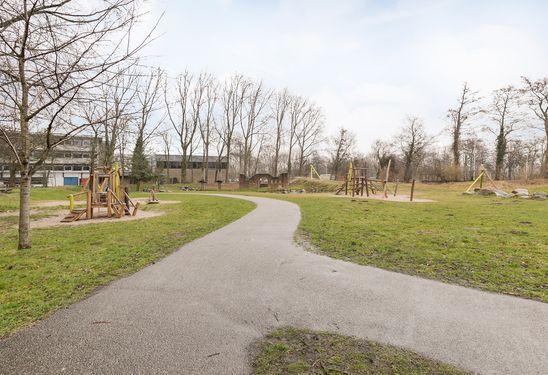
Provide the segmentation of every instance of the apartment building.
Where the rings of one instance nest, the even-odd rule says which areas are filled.
[[[55,148],[37,172],[32,176],[32,185],[53,186],[73,186],[80,185],[88,179],[90,174],[90,165],[92,142],[92,138],[85,136],[77,136],[63,142]],[[11,180],[18,184],[20,176],[16,170],[14,174],[7,155],[0,155],[0,180],[7,184]],[[36,152],[34,156],[38,156]]]
[[[158,175],[165,176],[166,183],[181,183],[181,167],[183,158],[182,155],[173,155],[155,154],[150,157],[150,164],[154,172]],[[207,161],[208,165],[208,174],[207,181],[211,183],[215,182],[216,178],[224,178],[227,167],[226,157],[221,158],[221,162],[218,163],[218,156],[209,156]],[[193,155],[192,157],[188,157],[188,161],[186,173],[187,178],[187,182],[199,182],[203,177],[202,169],[203,165],[203,155]],[[216,170],[218,170],[217,175]]]

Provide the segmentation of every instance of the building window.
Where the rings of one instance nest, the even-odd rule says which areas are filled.
[[[74,165],[72,168],[73,171],[82,171],[82,166],[78,165]]]
[[[64,169],[62,165],[55,165],[53,168],[54,171],[63,171]]]
[[[65,165],[64,168],[65,171],[70,171],[72,170],[72,166],[68,165]]]

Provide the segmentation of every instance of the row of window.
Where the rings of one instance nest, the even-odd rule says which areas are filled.
[[[89,165],[52,165],[54,166],[48,165],[42,166],[41,170],[65,171],[89,171],[90,169]]]
[[[41,165],[40,170],[62,171],[88,171],[90,170],[90,166],[88,165]],[[5,171],[9,171],[9,166],[7,165],[0,165],[0,171],[5,170]]]
[[[91,144],[91,140],[89,139],[70,139],[63,142],[63,145],[82,146],[90,146]]]
[[[56,158],[64,158],[89,159],[90,157],[90,153],[82,152],[76,152],[60,151],[56,151],[51,153],[49,158],[48,159],[49,161],[52,157],[54,161],[55,159]],[[41,152],[37,151],[33,152],[32,156],[37,157],[41,156]]]
[[[201,169],[203,164],[202,162],[189,162],[188,164],[188,168],[191,169]],[[170,161],[169,164],[169,169],[180,169],[182,163],[179,161]],[[156,168],[161,169],[166,169],[168,164],[167,161],[157,161],[156,164]],[[209,162],[208,164],[208,168],[213,169],[217,168],[217,163],[215,162]],[[221,169],[226,169],[226,163],[221,163]]]

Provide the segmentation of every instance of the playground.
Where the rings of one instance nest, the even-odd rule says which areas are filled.
[[[379,201],[357,201],[303,194],[296,198],[291,194],[256,193],[242,200],[226,197],[160,193],[160,199],[182,200],[183,204],[165,205],[172,212],[160,217],[126,223],[99,224],[82,227],[37,229],[36,248],[29,252],[1,251],[17,266],[1,275],[17,294],[8,294],[2,321],[11,323],[4,332],[28,324],[51,310],[82,298],[96,287],[148,265],[145,269],[97,291],[85,300],[56,312],[40,323],[5,338],[0,366],[24,371],[39,368],[52,372],[60,366],[70,371],[88,363],[103,372],[114,372],[122,367],[139,373],[161,368],[167,372],[248,373],[248,347],[277,327],[287,326],[333,332],[406,349],[395,354],[389,347],[378,347],[377,355],[388,363],[395,358],[413,358],[402,373],[417,367],[444,368],[438,361],[470,371],[488,373],[531,373],[544,367],[540,353],[547,338],[542,326],[546,310],[542,273],[545,238],[544,211],[533,209],[528,217],[531,236],[499,230],[491,226],[481,227],[485,216],[494,213],[487,206],[498,206],[499,198],[462,196],[457,187],[459,199],[442,200],[447,189],[420,193],[435,197],[436,202],[413,205]],[[310,234],[310,243],[329,256],[319,256],[293,243],[296,228]],[[503,216],[502,220],[525,221],[523,208],[546,202],[518,200],[518,206]],[[471,237],[451,239],[461,222],[474,220],[479,230],[470,229]],[[494,286],[502,293],[531,298],[535,301],[479,291]],[[427,270],[439,271],[443,283],[425,278]],[[413,248],[422,238],[436,257],[426,258],[428,248]],[[189,242],[163,261],[156,261],[183,242]],[[517,354],[510,342],[532,348]],[[113,239],[100,240],[101,229],[108,229]],[[409,351],[420,353],[434,361],[425,363]],[[377,217],[385,227],[372,227],[371,217]],[[509,253],[512,248],[520,248],[517,241],[522,244],[523,254]],[[409,267],[392,272],[383,269],[401,265]],[[150,355],[150,342],[162,355]],[[474,206],[478,207],[474,216],[463,216]],[[471,281],[468,287],[456,286],[466,278]],[[403,260],[414,251],[418,254],[408,262]],[[528,261],[527,266],[514,267],[515,262]],[[49,236],[55,235],[56,243],[45,243]],[[207,221],[224,216],[225,223]],[[463,200],[473,201],[473,205],[462,207]],[[486,277],[493,285],[477,283]],[[486,256],[477,259],[480,247]],[[362,261],[377,267],[362,267]],[[86,346],[77,344],[85,336]],[[404,244],[417,236],[417,242]],[[27,321],[14,320],[26,315]],[[475,240],[471,247],[462,245]],[[375,247],[386,242],[386,248]]]
[[[488,175],[480,174],[475,182],[446,184],[400,183],[387,175],[382,179],[366,178],[366,171],[351,165],[344,181],[322,180],[315,176],[290,180],[285,176],[254,175],[226,192],[233,197],[217,197],[219,186],[182,192],[179,186],[148,187],[149,192],[135,192],[122,188],[115,168],[101,168],[84,187],[37,189],[32,204],[31,217],[36,247],[24,252],[14,251],[17,200],[15,193],[0,195],[0,233],[8,240],[0,245],[1,284],[9,286],[2,295],[0,335],[14,336],[14,348],[25,346],[29,351],[44,353],[23,364],[14,360],[9,349],[7,358],[19,368],[42,366],[58,351],[71,352],[72,342],[58,338],[62,345],[44,349],[35,337],[42,329],[58,331],[65,338],[80,330],[82,307],[91,325],[87,335],[98,341],[96,325],[117,326],[121,320],[131,320],[138,326],[145,316],[126,317],[118,308],[103,315],[101,305],[118,306],[111,298],[136,300],[130,311],[148,311],[146,292],[126,297],[113,290],[102,297],[84,299],[73,318],[61,318],[55,311],[89,296],[97,288],[144,268],[153,274],[146,283],[156,284],[159,280],[149,266],[189,242],[218,229],[252,211],[257,201],[263,208],[203,238],[211,245],[189,244],[195,255],[176,253],[176,271],[161,266],[162,281],[176,288],[190,281],[179,281],[180,269],[190,261],[186,275],[198,268],[203,276],[193,275],[196,292],[174,300],[170,292],[157,308],[165,309],[164,317],[192,301],[221,301],[218,294],[202,286],[212,282],[211,274],[229,278],[215,282],[214,290],[239,300],[224,307],[234,321],[258,321],[261,337],[244,335],[234,340],[235,350],[226,352],[216,346],[223,336],[201,344],[198,358],[185,353],[185,360],[173,371],[186,371],[201,365],[213,374],[228,365],[240,372],[248,363],[258,375],[276,368],[279,372],[327,367],[356,374],[360,362],[338,362],[333,358],[375,358],[371,370],[397,367],[402,371],[432,371],[442,373],[466,373],[459,369],[490,372],[508,368],[539,365],[534,357],[513,357],[502,347],[491,348],[494,360],[473,361],[464,348],[451,346],[445,336],[425,330],[426,340],[394,340],[398,335],[356,330],[355,325],[345,326],[345,319],[357,320],[361,326],[390,324],[395,333],[403,329],[387,311],[383,317],[364,322],[352,311],[355,305],[339,300],[328,321],[306,315],[312,295],[323,300],[323,312],[345,287],[351,293],[381,293],[372,299],[385,301],[373,309],[381,310],[391,303],[384,298],[390,294],[401,310],[408,298],[399,294],[418,282],[416,289],[438,295],[434,300],[422,300],[418,294],[407,308],[414,309],[418,305],[437,311],[441,300],[445,311],[459,311],[455,320],[443,319],[437,323],[445,333],[450,326],[474,332],[483,330],[487,322],[480,321],[471,326],[461,323],[470,319],[459,300],[473,301],[489,324],[511,320],[518,325],[504,329],[514,335],[522,328],[523,318],[492,315],[493,306],[481,302],[494,291],[492,304],[516,303],[526,310],[528,298],[536,310],[548,301],[545,277],[548,236],[547,202],[533,197],[548,189],[545,181],[492,182]],[[227,271],[226,264],[239,271],[245,258],[249,283],[269,291],[260,308],[236,293],[231,287],[245,281]],[[286,277],[297,290],[264,271],[285,265],[303,262],[302,268],[289,267]],[[484,332],[481,338],[471,333],[465,340],[487,348],[495,338]],[[396,289],[363,291],[358,285],[377,285],[382,278]],[[217,337],[199,326],[185,328],[205,337]],[[449,301],[441,297],[457,286],[463,290]],[[16,332],[53,313],[42,325]],[[527,196],[501,193],[526,189],[532,193]],[[354,279],[335,286],[331,294],[333,278]],[[373,270],[374,280],[363,281],[365,269]],[[170,335],[169,341],[185,348],[189,345]],[[133,361],[134,369],[147,369],[150,364]],[[437,314],[416,315],[429,321],[440,318]],[[318,262],[317,254],[329,256],[327,263]],[[219,265],[219,253],[232,254]],[[469,194],[481,190],[498,191],[492,194]],[[248,238],[269,238],[269,245]],[[95,365],[105,369],[119,365],[106,363]],[[117,350],[109,345],[100,344],[108,353]],[[247,194],[252,202],[232,198]],[[132,340],[133,332],[124,332],[124,340]],[[440,345],[448,348],[443,354],[434,349]],[[153,323],[161,331],[167,321]],[[522,298],[505,301],[503,294]],[[298,261],[294,258],[297,253],[309,254]],[[316,284],[323,285],[320,290],[310,289]],[[237,287],[249,291],[251,284]],[[268,297],[275,289],[276,301]],[[215,327],[216,318],[205,325]],[[346,313],[337,315],[344,304]],[[270,333],[272,325],[281,329]],[[303,348],[302,340],[312,341]],[[142,347],[125,342],[140,351]],[[317,343],[316,350],[305,349]],[[281,249],[292,249],[280,256]],[[364,298],[369,309],[372,302]],[[104,297],[106,302],[93,302]]]

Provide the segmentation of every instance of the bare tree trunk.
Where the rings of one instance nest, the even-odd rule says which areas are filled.
[[[30,232],[30,199],[31,177],[28,170],[28,165],[21,170],[20,191],[20,200],[19,223],[19,238],[18,249],[27,249],[31,247]]]
[[[31,180],[29,160],[30,154],[30,139],[28,118],[29,106],[29,87],[26,79],[25,66],[25,58],[23,53],[19,59],[19,77],[21,84],[21,104],[19,114],[20,128],[21,132],[20,155],[20,200],[19,223],[19,238],[18,249],[26,249],[31,247],[30,232],[30,194]]]
[[[225,182],[228,182],[229,180],[229,171],[230,163],[231,147],[230,142],[231,144],[231,140],[229,141],[227,141],[227,146],[226,159],[227,157],[226,163],[225,178]]]

